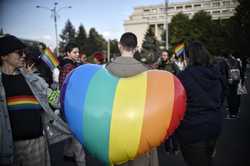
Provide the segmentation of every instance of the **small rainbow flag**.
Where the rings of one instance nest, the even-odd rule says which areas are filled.
[[[50,49],[51,48],[45,48],[44,51],[43,56],[42,54],[41,58],[48,66],[51,70],[51,71],[59,65],[59,62],[57,58]]]
[[[185,47],[184,43],[180,43],[182,44],[177,45],[174,50],[175,54],[178,56],[179,56],[184,53],[185,53]]]

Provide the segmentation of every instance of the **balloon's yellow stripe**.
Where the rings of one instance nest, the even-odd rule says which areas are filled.
[[[120,79],[119,83],[118,83],[114,101],[112,117],[110,129],[110,138],[109,147],[110,147],[109,151],[110,161],[116,162],[120,162],[125,159],[133,159],[136,155],[139,147],[144,114],[145,101],[147,88],[147,76],[145,72],[132,78]],[[130,103],[131,99],[136,101],[131,102]]]

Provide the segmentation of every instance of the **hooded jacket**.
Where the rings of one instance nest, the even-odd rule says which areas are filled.
[[[124,57],[120,56],[122,57],[117,57],[114,61],[106,65],[106,67],[110,73],[111,72],[113,75],[117,76],[127,78],[125,77],[130,77],[141,73],[148,70],[148,68],[142,64],[142,63],[131,57]]]
[[[217,138],[221,130],[222,118],[222,112],[224,96],[224,85],[223,80],[219,72],[212,66],[207,67],[201,66],[193,66],[188,68],[178,75],[179,78],[187,92],[187,110],[179,128],[177,130],[177,134],[179,138],[182,143],[192,143],[201,141],[205,141],[211,138]]]

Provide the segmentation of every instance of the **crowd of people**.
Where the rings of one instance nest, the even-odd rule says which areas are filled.
[[[79,166],[86,166],[86,157],[84,148],[72,135],[68,127],[62,110],[60,111],[59,93],[64,81],[69,73],[78,66],[89,63],[85,54],[79,52],[79,47],[74,43],[68,43],[64,50],[64,55],[60,57],[60,63],[59,67],[52,71],[47,66],[39,57],[42,49],[38,48],[27,47],[20,39],[12,35],[5,35],[0,38],[0,139],[0,165],[7,166],[41,166],[58,165],[65,160],[72,160]],[[105,66],[110,73],[118,77],[130,77],[151,69],[164,70],[170,72],[179,78],[185,89],[187,94],[187,98],[186,113],[180,125],[174,133],[163,145],[166,151],[176,155],[180,150],[185,161],[188,166],[211,166],[213,158],[215,154],[216,144],[222,129],[223,111],[228,110],[227,119],[239,119],[240,95],[238,91],[240,85],[244,85],[245,77],[245,65],[238,59],[232,55],[224,53],[222,56],[213,57],[200,41],[195,41],[188,43],[185,54],[178,56],[174,54],[171,57],[169,50],[162,50],[158,60],[150,67],[135,59],[134,55],[137,51],[137,38],[132,32],[126,32],[121,36],[118,47],[122,56],[117,57],[110,62],[106,63],[106,58],[102,52],[97,52],[93,54],[93,63]],[[157,150],[155,147],[153,150],[135,159],[123,164],[125,166],[159,166]],[[61,149],[59,154],[52,150],[57,148]],[[54,94],[51,92],[58,92]]]

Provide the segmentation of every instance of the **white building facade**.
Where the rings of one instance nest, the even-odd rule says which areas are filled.
[[[170,24],[172,17],[181,12],[187,15],[191,18],[197,12],[201,10],[205,11],[211,15],[213,20],[220,19],[227,19],[234,15],[238,2],[237,0],[192,0],[186,2],[172,3],[168,4],[167,15],[166,14],[165,4],[156,5],[144,6],[135,7],[133,13],[129,16],[128,20],[125,20],[124,24],[124,28],[126,32],[131,32],[135,33],[138,39],[138,45],[140,49],[143,42],[144,36],[146,32],[149,27],[153,28],[156,38],[161,41],[161,35],[165,29],[165,19]]]

